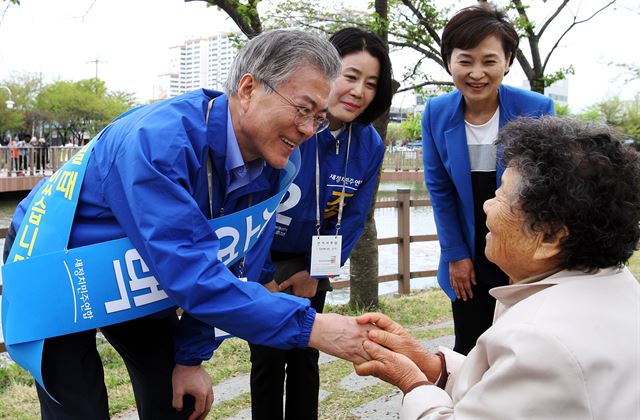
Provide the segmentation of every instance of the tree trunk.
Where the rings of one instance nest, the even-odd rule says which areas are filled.
[[[378,259],[377,232],[374,215],[376,197],[380,178],[378,176],[378,181],[375,189],[376,193],[373,198],[367,218],[363,233],[354,247],[350,257],[350,300],[349,305],[353,308],[366,309],[370,310],[378,308]]]
[[[542,76],[538,76],[540,77],[535,78],[530,81],[530,87],[532,91],[537,92],[541,94],[544,94],[545,86],[544,80]]]
[[[350,300],[349,305],[354,308],[378,309],[378,259],[377,232],[374,215],[375,205],[380,178],[379,174],[363,233],[354,248],[350,257]],[[385,142],[389,114],[389,110],[375,121],[374,125]],[[382,20],[387,20],[387,0],[375,0],[375,10]],[[379,35],[387,43],[387,31],[383,30]],[[397,88],[398,84],[394,86],[394,93]]]

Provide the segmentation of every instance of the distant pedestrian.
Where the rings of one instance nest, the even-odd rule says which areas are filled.
[[[48,162],[48,157],[49,147],[48,143],[44,137],[40,137],[38,140],[38,144],[41,150],[41,161],[40,159],[41,167],[43,172],[46,170]]]
[[[19,152],[17,142],[14,138],[10,142],[8,147],[9,147],[11,159],[11,166],[10,168],[11,172],[16,172],[18,171],[19,161]]]

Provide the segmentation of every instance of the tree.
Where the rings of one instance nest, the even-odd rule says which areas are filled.
[[[1,134],[9,132],[13,138],[19,136],[21,137],[33,135],[34,128],[37,123],[33,111],[38,93],[42,87],[42,81],[40,77],[33,74],[25,73],[13,75],[10,79],[0,82],[0,84],[9,88],[12,94],[12,99],[14,103],[13,109],[7,109],[4,102],[8,99],[8,93],[4,89],[0,90],[0,129]]]
[[[386,143],[390,146],[395,146],[401,144],[404,139],[405,139],[404,134],[404,130],[401,129],[400,123],[390,122],[387,127]]]
[[[337,2],[329,9],[326,4],[312,0],[288,0],[280,3],[269,18],[280,24],[297,25],[318,31],[331,32],[337,27],[352,25],[376,29],[382,26],[388,28],[390,46],[415,52],[417,59],[404,75],[402,86],[398,91],[416,90],[428,85],[443,86],[451,85],[450,81],[434,80],[428,69],[429,65],[446,68],[440,56],[441,32],[452,11],[452,7],[438,8],[433,0],[396,0],[389,2],[389,17],[382,16],[369,6],[367,12],[352,10]],[[596,16],[614,4],[617,0],[590,2],[591,11],[585,13],[575,12],[571,9],[580,10],[580,0],[567,0],[545,1],[544,7],[538,3],[519,0],[511,0],[498,2],[509,14],[520,34],[522,41],[515,58],[521,66],[533,91],[543,92],[544,88],[574,72],[571,65],[550,71],[548,67],[551,58],[565,36],[576,26],[590,21]],[[557,37],[551,41],[552,47],[544,54],[541,49],[541,41],[550,37],[550,27],[554,24],[561,27],[560,18],[568,17],[570,22],[561,28]],[[529,15],[529,10],[532,4],[545,8],[549,16],[544,22],[534,22]],[[479,0],[480,4],[487,0]],[[574,8],[568,7],[577,4]]]
[[[378,278],[379,274],[378,267],[379,252],[377,244],[377,229],[374,216],[375,212],[375,205],[381,174],[379,174],[362,235],[354,247],[350,256],[350,298],[349,305],[354,308],[363,308],[374,309],[379,307],[378,292]],[[386,137],[389,114],[389,109],[373,123],[384,142]],[[386,21],[388,9],[388,0],[374,0],[375,13]],[[377,33],[388,46],[388,27],[384,24],[377,27]],[[396,83],[392,88],[396,91],[398,87]]]
[[[250,39],[262,33],[262,22],[257,7],[261,0],[248,0],[244,2],[237,0],[185,0],[186,2],[193,1],[206,1],[211,6],[215,6],[226,13],[234,22],[243,33]]]
[[[78,144],[82,144],[85,139],[90,138],[115,117],[130,108],[133,104],[131,95],[120,92],[112,93],[108,91],[104,82],[94,78],[75,82],[65,81],[58,81],[44,87],[37,98],[37,109],[47,116],[49,125],[55,130],[59,139],[74,139]]]
[[[404,137],[410,141],[415,141],[421,139],[422,133],[421,114],[414,114],[416,115],[411,115],[405,120],[400,123],[400,124]]]
[[[597,103],[589,107],[585,112],[578,114],[578,117],[591,120],[602,121],[612,126],[632,140],[640,149],[640,94],[637,94],[633,100],[624,101],[618,97],[612,97]]]

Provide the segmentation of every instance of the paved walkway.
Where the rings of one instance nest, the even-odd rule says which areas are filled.
[[[375,400],[366,403],[352,410],[350,414],[355,418],[383,420],[399,419],[398,414],[403,394],[395,390],[390,393]],[[214,388],[215,398],[214,404],[233,399],[249,392],[249,375],[240,375],[217,384]],[[357,391],[380,383],[379,379],[372,377],[361,377],[353,372],[343,378],[340,383],[340,388],[349,391]],[[453,347],[454,339],[453,335],[448,335],[429,340],[420,341],[428,351],[436,351],[439,346]],[[245,409],[232,416],[225,420],[251,420],[251,414],[250,409]],[[453,321],[449,321],[441,323],[413,329],[414,330],[423,330],[453,327]],[[137,411],[132,411],[116,416],[113,420],[138,420]],[[321,353],[319,363],[323,364],[335,360],[335,357]],[[329,396],[329,392],[321,389],[319,397],[321,401]]]

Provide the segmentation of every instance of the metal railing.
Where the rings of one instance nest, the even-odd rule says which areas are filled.
[[[0,146],[0,175],[5,177],[20,176],[50,175],[58,169],[81,148],[77,146],[70,147],[60,146],[34,147],[22,147]]]
[[[376,241],[378,246],[395,244],[398,246],[398,259],[397,257],[398,270],[396,273],[380,276],[378,278],[378,283],[394,281],[398,281],[398,293],[402,295],[410,294],[411,288],[410,279],[436,276],[438,270],[410,271],[410,243],[437,241],[437,235],[433,234],[415,235],[410,235],[410,207],[428,207],[432,204],[427,199],[415,200],[410,199],[410,189],[397,189],[397,199],[390,201],[377,201],[375,205],[376,209],[383,208],[398,208],[397,215],[398,236],[385,238],[380,238]],[[330,283],[334,289],[344,288],[349,286],[349,280],[342,280]],[[6,237],[7,227],[0,230],[0,238]],[[6,350],[3,342],[0,341],[0,353]],[[2,285],[0,285],[0,295],[2,292]]]
[[[386,151],[384,157],[382,167],[384,171],[423,171],[423,158],[422,149],[415,149],[417,150],[403,151]]]
[[[0,175],[5,177],[18,176],[50,175],[58,169],[79,150],[79,146],[20,147],[0,146]],[[384,171],[423,171],[422,149],[407,151],[385,151],[382,167]]]

